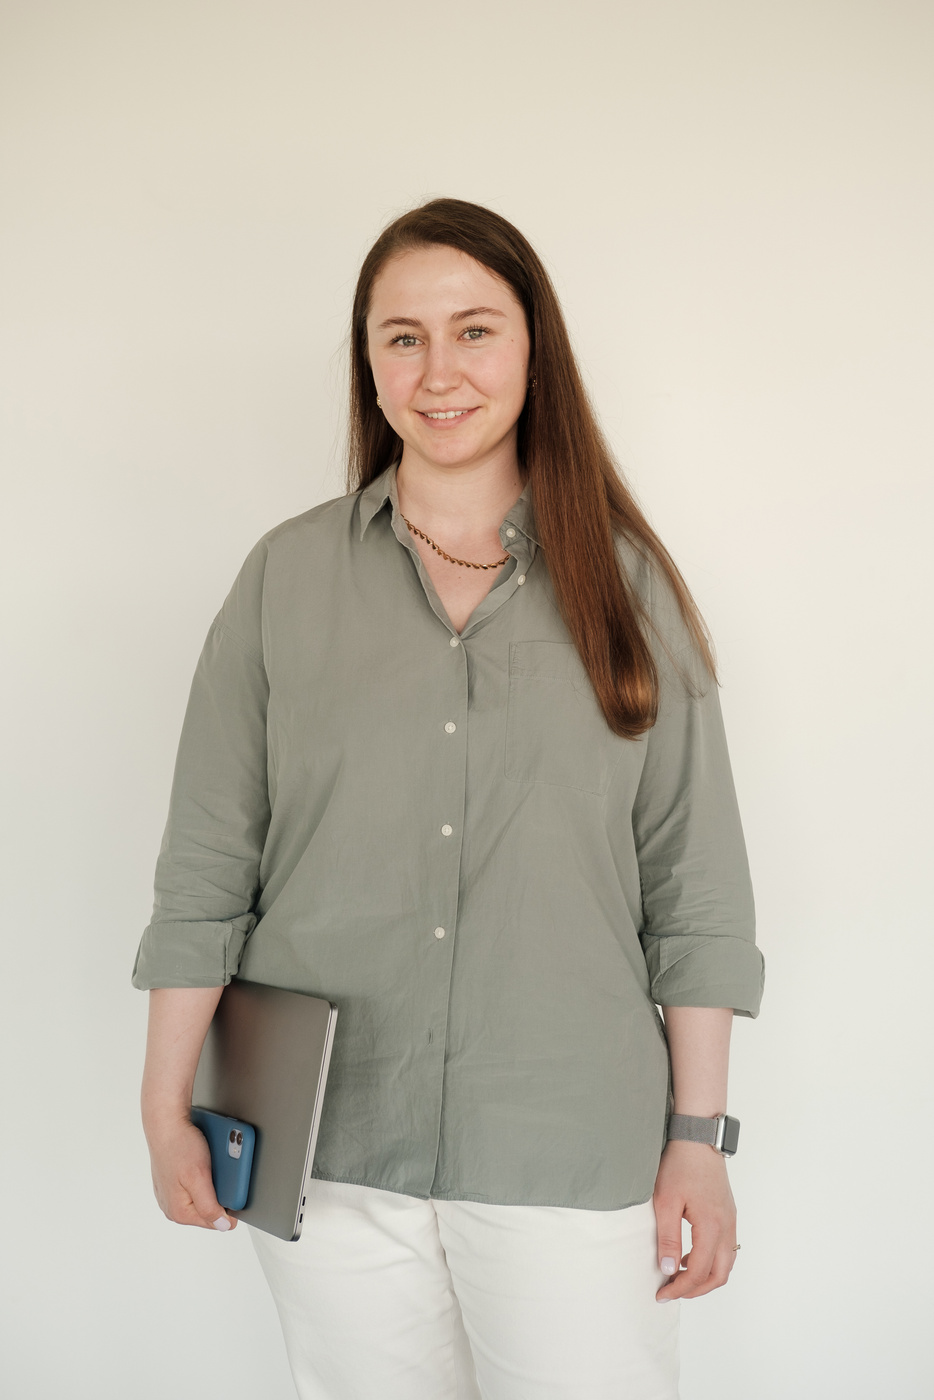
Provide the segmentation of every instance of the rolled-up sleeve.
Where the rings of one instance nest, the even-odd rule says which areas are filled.
[[[764,984],[764,961],[756,944],[753,894],[716,682],[706,674],[691,650],[671,597],[662,596],[660,614],[656,587],[655,625],[670,644],[657,652],[661,685],[659,720],[648,733],[646,758],[633,809],[633,829],[641,882],[643,923],[640,934],[654,1002],[664,1006],[730,1007],[739,1014],[757,1016]]]
[[[135,988],[226,986],[237,970],[244,946],[257,920],[253,909],[258,895],[260,866],[270,815],[267,775],[266,720],[268,685],[262,650],[261,608],[263,552],[262,540],[247,559],[220,613],[211,625],[194,675],[180,739],[165,831],[156,867],[153,914],[140,942],[132,976]]]

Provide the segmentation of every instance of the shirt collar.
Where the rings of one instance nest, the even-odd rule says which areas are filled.
[[[361,542],[371,521],[385,505],[388,500],[391,504],[393,513],[397,513],[399,508],[396,490],[396,471],[399,464],[396,460],[360,492],[360,536]],[[527,481],[521,494],[504,519],[502,527],[511,526],[540,546],[540,541],[537,536],[529,493],[529,485]]]

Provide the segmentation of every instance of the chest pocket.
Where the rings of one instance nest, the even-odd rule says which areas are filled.
[[[510,644],[505,749],[505,778],[526,783],[539,782],[569,787],[600,795],[606,792],[619,755],[619,741],[607,725],[580,657],[572,644],[538,641],[522,641]]]

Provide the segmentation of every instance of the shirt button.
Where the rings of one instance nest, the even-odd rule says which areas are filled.
[[[456,732],[456,723],[448,721],[444,726],[445,730],[448,734]]]
[[[516,530],[510,526],[505,532],[508,538],[514,538],[516,535]]]
[[[526,579],[526,575],[520,575],[517,579],[517,584],[521,585],[525,583]]]
[[[453,834],[453,829],[451,825],[446,824],[441,827],[441,834],[447,838]]]
[[[450,647],[456,647],[459,643],[459,639],[456,637],[451,637],[450,642]]]
[[[436,939],[442,939],[445,935],[445,929],[442,927],[437,927],[434,931],[434,935]]]

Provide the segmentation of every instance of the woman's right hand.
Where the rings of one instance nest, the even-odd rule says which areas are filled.
[[[212,1180],[210,1154],[207,1139],[185,1113],[143,1122],[150,1152],[153,1185],[157,1202],[167,1218],[175,1223],[222,1231],[232,1230],[238,1223],[235,1217],[229,1215],[218,1203]]]

